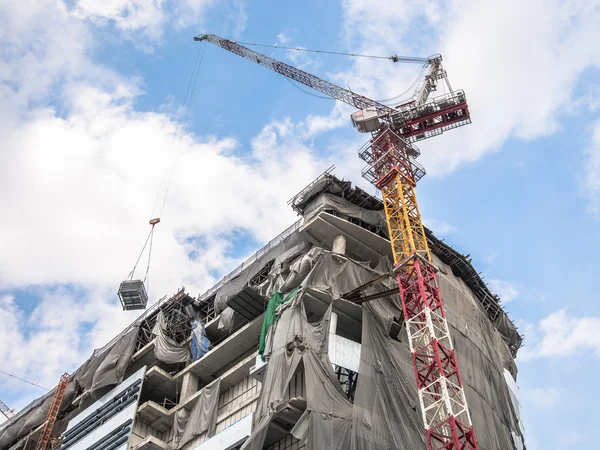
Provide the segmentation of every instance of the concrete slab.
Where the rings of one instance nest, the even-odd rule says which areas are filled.
[[[355,259],[368,261],[379,259],[383,254],[393,258],[391,247],[388,240],[359,226],[339,217],[334,216],[323,211],[302,226],[301,230],[325,248],[330,248],[335,237],[341,234],[345,236],[348,242],[347,251],[348,255]]]
[[[143,388],[143,395],[145,398],[149,398],[161,403],[164,398],[170,398],[176,390],[176,382],[173,376],[168,373],[164,370],[157,366],[155,366],[147,370]]]
[[[255,352],[224,373],[221,377],[220,392],[223,392],[233,386],[242,381],[249,373],[257,357],[257,352]],[[198,391],[184,402],[180,403],[175,409],[184,408],[190,410],[195,403],[201,391]]]
[[[173,413],[174,409],[170,411],[154,402],[155,401],[147,401],[138,408],[137,417],[142,421],[158,431],[162,433],[167,431],[172,428],[174,422]]]
[[[252,431],[253,413],[251,413],[240,420],[234,423],[197,447],[193,450],[227,450],[235,448],[249,437]]]
[[[171,446],[163,441],[151,435],[142,440],[139,444],[131,448],[133,450],[172,450]]]
[[[131,362],[139,366],[147,365],[151,363],[155,360],[154,355],[155,339],[151,341],[139,350],[132,355]]]
[[[205,325],[205,330],[207,336],[211,342],[217,342],[221,340],[226,337],[229,333],[228,331],[219,329],[218,326],[220,320],[220,316],[218,316]]]
[[[252,348],[258,345],[258,341],[263,319],[262,314],[251,322],[247,324],[225,339],[196,361],[177,374],[175,378],[181,377],[189,371],[195,373],[203,384],[213,381],[213,375],[233,360],[241,356]]]

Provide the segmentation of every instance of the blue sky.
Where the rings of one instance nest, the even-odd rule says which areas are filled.
[[[428,174],[417,189],[425,223],[459,251],[470,254],[527,339],[517,362],[529,449],[594,449],[597,420],[595,383],[600,366],[600,309],[597,298],[600,209],[600,6],[595,1],[495,2],[381,0],[375,8],[367,1],[303,2],[181,0],[111,0],[0,2],[0,141],[0,207],[3,212],[0,227],[0,365],[1,369],[51,388],[62,372],[72,370],[136,316],[121,312],[114,292],[130,270],[145,238],[162,174],[174,173],[155,241],[150,288],[151,301],[175,292],[182,284],[196,296],[296,219],[285,201],[334,162],[337,173],[374,192],[359,176],[362,165],[356,154],[366,139],[351,128],[348,107],[303,93],[278,75],[213,46],[193,42],[194,34],[211,32],[242,41],[384,55],[426,55],[441,52],[453,87],[466,90],[474,124],[419,144]],[[363,60],[265,49],[266,53],[377,99],[394,97],[411,84],[419,68],[380,60]],[[0,375],[0,399],[17,409],[44,391]],[[173,136],[197,51],[205,52],[184,133],[174,141]]]

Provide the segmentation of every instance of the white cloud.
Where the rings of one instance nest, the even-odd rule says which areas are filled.
[[[519,289],[512,283],[508,281],[496,279],[491,278],[487,280],[488,285],[492,293],[498,295],[504,304],[510,302],[519,297],[520,293]]]
[[[430,218],[423,219],[424,225],[433,231],[437,235],[444,236],[452,233],[456,231],[455,227],[444,221]]]
[[[561,402],[561,398],[563,394],[561,390],[556,388],[531,388],[523,392],[524,397],[531,402],[536,409],[545,411],[558,406]]]
[[[291,37],[289,35],[290,32],[289,31],[285,31],[277,34],[277,43],[281,45],[286,45],[291,41]]]
[[[167,0],[109,0],[105,1],[85,0],[76,0],[72,9],[72,14],[79,18],[89,20],[98,25],[112,24],[127,37],[133,38],[134,34],[141,36],[155,43],[162,37],[166,24],[172,24],[178,27],[187,27],[193,24],[198,25],[201,21],[202,15],[206,9],[214,4],[215,0],[187,0],[176,2],[171,2]],[[235,17],[236,29],[241,31],[245,26],[246,19],[243,5],[236,1],[234,7],[238,12]],[[148,45],[135,40],[141,47],[151,49]]]
[[[126,79],[93,61],[90,29],[85,21],[68,11],[61,2],[37,2],[20,6],[8,5],[0,15],[0,33],[8,51],[0,54],[0,139],[4,144],[0,156],[0,210],[7,212],[0,223],[0,290],[26,289],[42,300],[36,305],[24,303],[35,301],[9,296],[0,299],[0,367],[50,388],[61,372],[77,366],[95,348],[105,343],[137,315],[120,311],[115,296],[118,285],[130,270],[149,229],[151,213],[163,168],[176,167],[161,223],[156,228],[150,277],[151,303],[184,285],[193,296],[214,282],[214,274],[232,269],[245,256],[231,246],[231,236],[240,231],[263,243],[298,219],[285,202],[337,156],[333,151],[325,162],[312,151],[309,140],[332,127],[337,118],[313,116],[296,125],[288,119],[266,124],[245,152],[239,152],[239,143],[232,137],[184,135],[174,159],[173,134],[177,123],[169,113],[136,111],[135,102],[142,93],[136,80]],[[3,392],[22,393],[22,400],[39,392],[0,378]]]
[[[162,0],[112,0],[99,2],[92,0],[78,0],[75,5],[74,9],[74,13],[80,17],[89,19],[100,24],[104,24],[110,21],[114,23],[117,28],[126,31],[141,30],[145,30],[154,37],[159,37],[162,32],[161,28],[165,19]]]
[[[596,121],[592,126],[591,131],[591,142],[586,151],[587,155],[584,183],[584,188],[590,201],[590,210],[595,214],[600,215],[600,121]]]
[[[363,0],[345,0],[343,4],[348,43],[353,50],[386,55],[394,54],[425,55],[438,52],[442,53],[452,86],[465,90],[472,114],[473,124],[448,133],[443,137],[422,143],[422,163],[431,175],[450,172],[463,163],[476,160],[486,153],[498,150],[509,137],[531,139],[553,133],[560,127],[560,117],[577,112],[571,107],[578,95],[575,91],[579,78],[586,69],[600,68],[600,9],[596,1],[530,1],[525,4],[517,0],[510,0],[499,3],[491,0],[475,2],[457,0],[441,5],[436,2],[383,0],[374,9],[371,3]],[[339,76],[355,90],[377,98],[393,96],[411,83],[411,77],[406,74],[406,66],[358,60],[352,70]]]
[[[521,327],[525,335],[525,345],[519,352],[518,360],[525,361],[537,358],[548,358],[573,356],[584,351],[590,351],[598,355],[600,354],[600,317],[576,317],[569,315],[565,308],[552,313],[544,318],[537,324],[531,324]]]
[[[78,293],[70,292],[65,288],[58,288],[48,291],[36,290],[42,299],[29,316],[16,302],[13,296],[0,297],[0,340],[3,344],[0,348],[0,366],[4,370],[38,385],[50,388],[56,385],[59,376],[66,371],[72,371],[90,355],[94,347],[101,346],[114,336],[116,330],[123,328],[135,318],[135,313],[123,313],[117,305],[108,302],[108,292],[91,292],[82,296]],[[0,384],[2,392],[19,393],[11,402],[11,407],[18,409],[26,404],[32,397],[44,394],[43,390],[2,374],[0,374]]]

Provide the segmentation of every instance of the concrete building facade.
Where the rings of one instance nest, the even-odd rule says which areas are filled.
[[[346,182],[326,173],[292,199],[291,204],[301,218],[205,293],[194,297],[183,289],[156,304],[106,346],[97,350],[73,375],[54,430],[55,446],[67,450],[222,450],[239,448],[285,450],[308,449],[426,448],[414,378],[399,302],[392,275],[391,252],[381,201]],[[523,338],[467,258],[427,232],[473,421],[481,449],[525,449],[525,439],[516,384],[517,370],[514,360]],[[0,429],[0,450],[34,450],[53,392],[32,403]]]

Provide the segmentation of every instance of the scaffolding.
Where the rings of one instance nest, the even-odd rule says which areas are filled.
[[[182,343],[190,337],[192,330],[191,324],[195,310],[193,306],[194,299],[186,293],[183,287],[177,293],[165,301],[160,301],[157,307],[152,309],[141,321],[135,350],[138,351],[153,340],[155,336],[153,330],[157,320],[158,313],[162,311],[164,315],[166,324],[166,335],[178,343]],[[192,308],[192,314],[190,314],[190,308]]]

